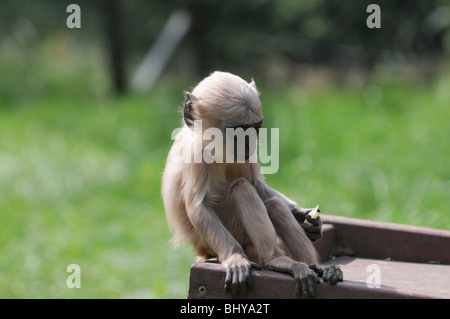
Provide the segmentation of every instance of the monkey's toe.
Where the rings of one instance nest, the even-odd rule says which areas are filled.
[[[343,281],[343,273],[341,269],[333,265],[331,265],[331,266],[323,268],[323,270],[322,279],[326,282],[330,282],[328,283],[334,284],[340,281]]]

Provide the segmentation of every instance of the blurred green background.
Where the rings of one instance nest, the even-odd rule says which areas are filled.
[[[445,1],[377,1],[381,9],[381,29],[368,29],[366,7],[372,1],[275,1],[263,0],[239,1],[21,1],[3,0],[0,9],[0,298],[183,298],[187,296],[189,269],[195,258],[190,247],[172,248],[160,194],[160,182],[166,156],[171,144],[171,131],[181,124],[180,110],[186,90],[190,90],[204,77],[215,70],[230,71],[248,80],[253,76],[260,90],[266,120],[263,126],[280,128],[280,167],[277,174],[267,176],[268,183],[308,208],[319,203],[323,213],[445,229],[450,229],[450,144],[448,140],[450,135],[450,8]],[[137,93],[130,83],[141,62],[156,42],[171,14],[182,8],[191,15],[191,24],[152,87]],[[67,29],[67,5],[75,2],[81,7],[81,29]],[[81,289],[69,289],[66,285],[68,264],[78,264],[81,268]]]

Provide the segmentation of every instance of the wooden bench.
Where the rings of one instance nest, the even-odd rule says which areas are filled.
[[[450,298],[450,231],[405,225],[326,215],[322,215],[324,237],[315,244],[323,264],[339,265],[344,273],[344,281],[335,285],[322,282],[316,285],[316,298]],[[231,294],[224,291],[225,271],[220,264],[212,262],[194,263],[191,268],[188,297],[192,299],[203,298],[231,298]],[[300,298],[295,295],[294,281],[291,275],[265,270],[251,270],[256,286],[248,292],[246,298]],[[373,279],[378,275],[379,282]]]

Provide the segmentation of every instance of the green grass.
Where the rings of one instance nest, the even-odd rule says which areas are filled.
[[[0,62],[0,72],[11,75],[10,82],[3,77],[0,83],[0,172],[0,297],[25,298],[183,298],[187,295],[189,267],[195,259],[189,246],[172,250],[160,194],[160,181],[166,155],[171,143],[170,134],[180,123],[178,108],[183,103],[183,90],[191,88],[197,79],[177,85],[161,84],[149,94],[128,96],[115,100],[101,94],[106,82],[100,66],[87,62],[87,66],[78,58],[68,70],[57,69],[67,58],[58,56],[51,42],[38,58],[21,60],[11,67],[11,55]],[[276,175],[267,176],[267,182],[308,208],[320,203],[323,213],[450,229],[450,168],[450,142],[448,76],[443,76],[428,84],[414,84],[398,81],[380,82],[375,79],[369,83],[380,87],[382,98],[366,102],[364,91],[341,86],[312,92],[293,85],[282,90],[260,87],[266,120],[264,127],[280,127],[280,168]],[[74,263],[81,266],[81,289],[66,288],[66,266]],[[43,86],[18,88],[19,80],[28,75],[27,68],[36,72],[33,76],[42,80]],[[13,71],[20,65],[23,75]]]
[[[447,162],[450,157],[450,146],[448,142],[450,111],[448,104],[448,94],[441,91],[447,80],[442,79],[440,85],[414,86],[389,83],[379,85],[384,97],[374,105],[365,103],[361,90],[344,89],[308,94],[306,102],[295,102],[304,100],[304,95],[295,89],[291,89],[281,94],[269,94],[266,105],[274,105],[267,116],[273,119],[272,125],[280,128],[281,165],[277,175],[269,176],[268,180],[309,208],[319,202],[323,212],[348,216],[450,229],[450,217],[446,212],[450,199],[450,170]]]
[[[2,213],[0,277],[0,297],[181,297],[186,295],[187,271],[193,259],[189,248],[172,252],[160,197],[160,179],[170,138],[167,130],[179,122],[174,115],[170,121],[170,108],[154,99],[151,107],[146,99],[126,99],[88,107],[48,99],[15,109],[0,111],[0,177],[0,209]],[[67,264],[78,263],[82,271],[82,289],[67,289],[65,281]],[[154,128],[163,126],[158,119],[165,114],[167,128],[158,134]]]

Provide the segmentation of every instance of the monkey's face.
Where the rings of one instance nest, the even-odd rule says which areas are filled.
[[[202,129],[217,128],[221,130],[224,137],[223,141],[227,156],[226,160],[234,159],[234,162],[243,162],[248,161],[255,152],[257,143],[257,137],[263,121],[262,108],[259,97],[259,93],[254,82],[248,83],[239,77],[229,73],[221,72],[215,72],[199,83],[194,89],[192,93],[187,93],[186,103],[184,109],[184,119],[186,124],[192,128],[194,121],[202,120]]]
[[[256,148],[257,144],[257,138],[259,134],[259,131],[263,123],[263,119],[253,123],[242,123],[229,127],[225,128],[226,134],[226,140],[227,152],[233,151],[233,156],[234,162],[244,162],[249,160],[251,156],[255,155]],[[231,143],[233,147],[230,147],[230,143]]]

